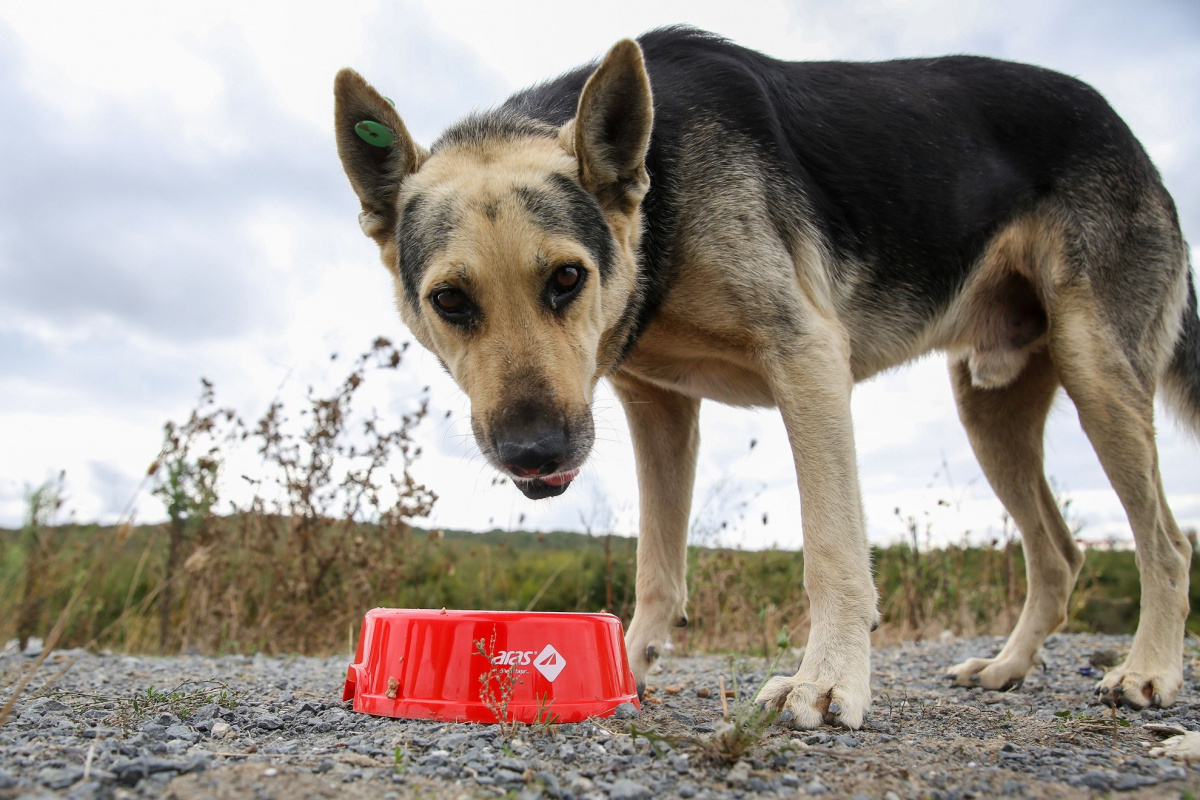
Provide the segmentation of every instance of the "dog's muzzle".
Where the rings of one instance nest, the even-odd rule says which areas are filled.
[[[570,466],[570,438],[563,424],[535,424],[512,427],[495,434],[495,452],[502,469],[510,475],[518,489],[531,500],[561,495],[579,472],[579,468]]]

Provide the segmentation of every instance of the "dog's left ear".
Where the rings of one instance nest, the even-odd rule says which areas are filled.
[[[581,94],[575,119],[562,132],[571,139],[567,143],[578,159],[581,183],[599,199],[603,207],[630,212],[641,201],[649,187],[649,178],[644,164],[653,125],[653,106],[651,88],[640,48],[636,42],[626,39],[613,46],[599,67],[588,80]]]

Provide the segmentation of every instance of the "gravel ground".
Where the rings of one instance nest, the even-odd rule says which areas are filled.
[[[1129,638],[1058,634],[1045,646],[1046,670],[1032,674],[1022,690],[1005,694],[947,688],[939,678],[945,667],[971,655],[994,653],[1003,640],[988,637],[878,649],[874,655],[874,706],[862,731],[831,728],[796,733],[772,724],[756,747],[734,764],[711,761],[704,747],[723,720],[718,679],[732,687],[734,670],[745,700],[764,677],[764,661],[713,656],[666,657],[641,714],[569,725],[518,727],[391,720],[355,714],[339,699],[347,658],[188,657],[148,658],[66,651],[47,658],[0,733],[0,797],[134,798],[489,797],[642,800],[653,797],[720,798],[807,796],[883,798],[1088,797],[1120,793],[1122,797],[1189,797],[1200,794],[1200,769],[1147,754],[1160,736],[1144,725],[1171,724],[1200,732],[1200,693],[1190,663],[1180,701],[1167,711],[1124,712],[1116,724],[1101,706],[1089,705],[1094,678],[1081,673],[1095,652],[1128,648]],[[0,670],[8,686],[33,659],[12,651],[0,657]],[[167,697],[182,681],[211,679],[219,684],[189,684]],[[674,744],[630,734],[648,730]]]

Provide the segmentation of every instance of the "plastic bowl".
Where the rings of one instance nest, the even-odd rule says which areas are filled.
[[[353,700],[354,711],[388,717],[493,723],[500,721],[541,722],[573,722],[611,715],[622,702],[639,706],[634,678],[629,667],[619,619],[609,614],[539,613],[393,609],[377,608],[365,614],[355,661],[349,667],[342,700]]]

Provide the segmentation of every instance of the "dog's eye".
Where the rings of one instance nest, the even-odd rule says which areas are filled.
[[[579,263],[567,263],[558,267],[551,276],[547,288],[547,299],[552,310],[559,310],[576,297],[585,282],[586,272]]]
[[[557,289],[563,292],[569,291],[577,285],[581,276],[581,270],[576,265],[564,265],[556,270],[554,274],[554,282]]]
[[[471,310],[471,305],[465,294],[461,290],[450,288],[444,288],[436,291],[431,295],[431,299],[438,311],[451,320],[455,321],[466,316]]]

